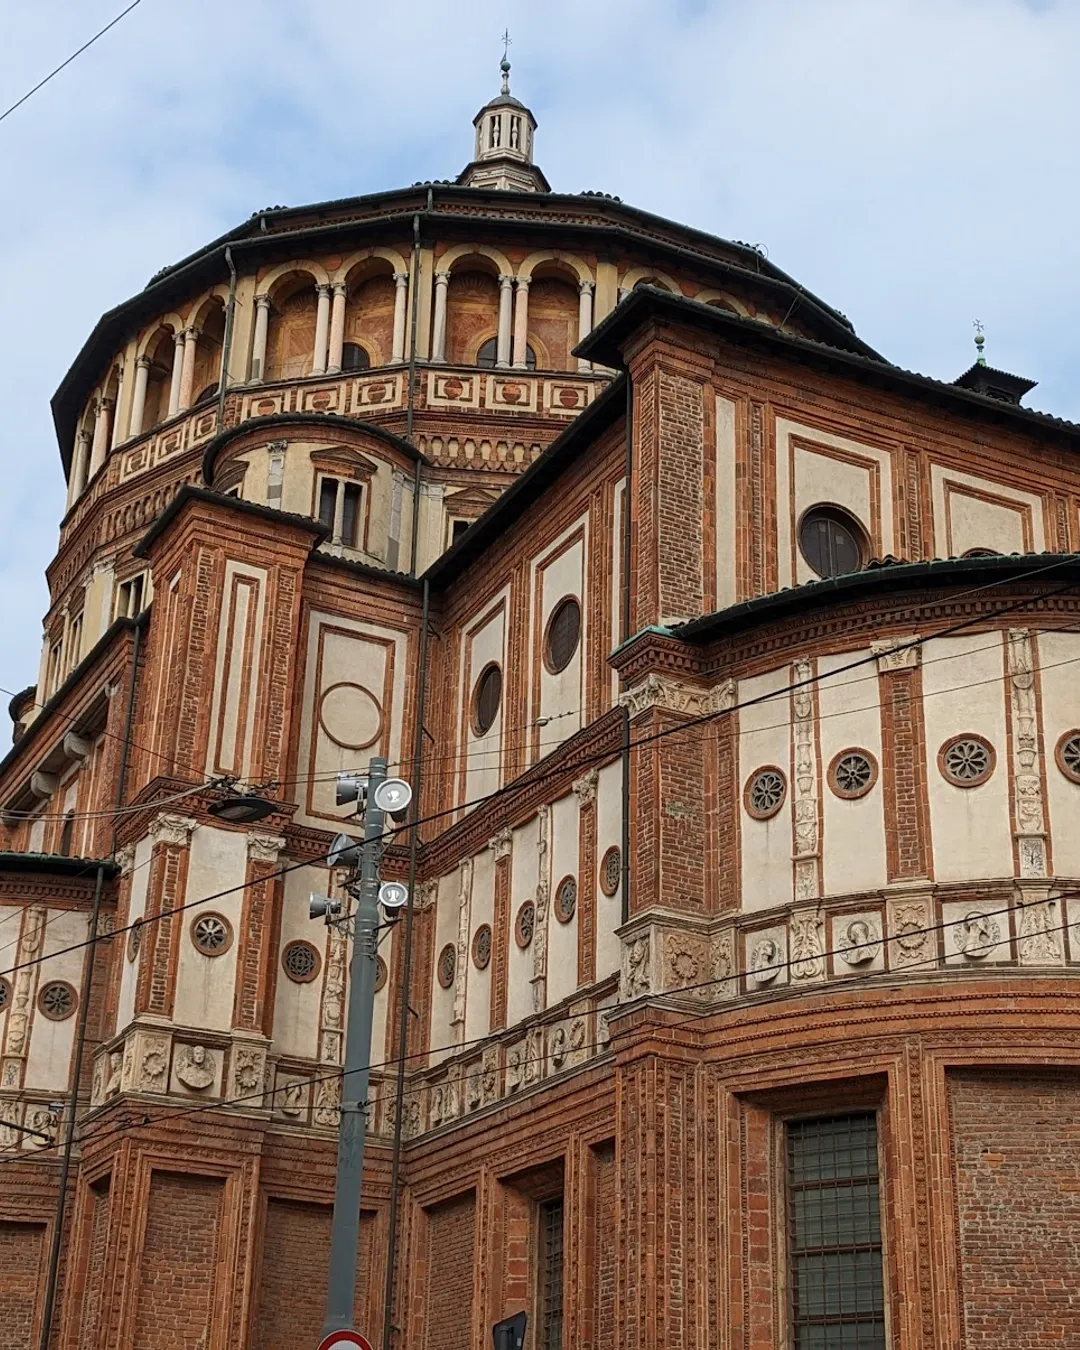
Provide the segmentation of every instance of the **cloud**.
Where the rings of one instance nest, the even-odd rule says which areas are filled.
[[[0,170],[8,190],[0,234],[4,290],[0,529],[0,683],[14,690],[36,678],[47,565],[55,549],[64,490],[47,401],[99,314],[142,287],[150,275],[265,206],[323,200],[455,174],[470,157],[472,116],[496,87],[501,28],[511,27],[514,88],[539,118],[537,159],[558,190],[593,188],[717,234],[764,244],[773,261],[851,317],[861,335],[898,364],[950,379],[972,361],[972,319],[985,321],[991,362],[1041,380],[1028,404],[1080,420],[1077,236],[1080,4],[987,0],[683,0],[567,0],[359,5],[341,0],[144,1],[124,21],[0,126]],[[121,0],[58,0],[9,10],[0,60],[0,103],[13,100],[119,11]]]

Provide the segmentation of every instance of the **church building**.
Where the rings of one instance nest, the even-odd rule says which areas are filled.
[[[529,1350],[1026,1350],[1080,1343],[1080,827],[1080,427],[1025,407],[1032,383],[977,361],[952,384],[900,369],[758,249],[660,218],[601,192],[558,193],[535,163],[535,116],[512,94],[505,60],[501,92],[475,116],[472,159],[456,179],[301,207],[268,209],[173,265],[99,319],[51,405],[67,483],[37,683],[12,699],[13,744],[0,762],[0,1344],[72,1350],[290,1350],[317,1345],[326,1292],[351,944],[345,929],[308,918],[312,891],[354,904],[328,854],[337,831],[360,831],[336,784],[378,755],[414,787],[413,815],[390,833],[381,872],[412,885],[409,911],[381,934],[354,1319],[378,1350],[488,1350],[493,1323],[524,1309]]]

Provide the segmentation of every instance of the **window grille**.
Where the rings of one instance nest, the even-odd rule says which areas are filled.
[[[876,1118],[871,1112],[789,1123],[787,1130],[788,1226],[793,1350],[886,1350]]]
[[[539,1206],[538,1318],[537,1350],[562,1350],[563,1312],[563,1200],[561,1196],[545,1202]]]

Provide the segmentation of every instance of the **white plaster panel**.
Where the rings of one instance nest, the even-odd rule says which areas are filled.
[[[822,677],[817,687],[820,722],[819,739],[823,786],[823,878],[825,895],[842,894],[871,889],[887,883],[883,788],[880,773],[882,755],[878,673],[874,662],[840,674],[831,674],[870,654],[866,651],[854,651],[818,658],[818,672]],[[879,766],[879,777],[870,792],[858,799],[838,798],[826,781],[830,764],[837,754],[852,747],[869,751]]]
[[[456,946],[458,931],[460,876],[456,870],[439,880],[431,978],[432,993],[430,1043],[430,1063],[437,1064],[450,1052],[444,1048],[456,1039],[453,1023],[454,987],[443,989],[438,981],[438,967],[439,955],[447,944]]]
[[[464,749],[467,756],[464,762],[462,802],[472,802],[496,790],[501,785],[501,753],[505,705],[509,675],[506,666],[506,607],[509,603],[509,586],[496,604],[479,617],[479,625],[467,632],[463,648],[460,681]],[[472,700],[478,677],[490,662],[498,663],[503,675],[502,699],[493,724],[482,737],[475,734],[472,717]],[[520,678],[520,672],[514,672],[515,677]]]
[[[739,796],[743,909],[753,911],[790,903],[793,895],[791,796],[791,754],[790,699],[786,689],[790,682],[790,668],[786,665],[775,671],[739,683],[737,698],[739,704],[774,693],[778,696],[739,710]],[[764,766],[779,766],[788,782],[788,792],[780,811],[768,821],[755,820],[746,812],[743,799],[748,777]]]
[[[508,976],[507,1026],[512,1026],[533,1012],[533,944],[521,949],[514,938],[516,918],[521,905],[526,901],[535,903],[538,872],[539,820],[534,818],[523,826],[514,830],[510,888],[510,930]]]
[[[946,881],[1011,876],[1014,870],[1009,805],[1008,762],[1004,703],[1003,652],[1001,644],[985,633],[938,639],[927,642],[923,648],[923,678],[928,788],[936,879]],[[986,738],[996,751],[996,768],[987,783],[963,789],[948,782],[938,768],[937,753],[945,741],[964,732],[973,732]]]
[[[581,888],[579,872],[579,846],[580,814],[577,796],[571,793],[553,803],[551,818],[551,842],[552,864],[548,936],[547,1004],[551,1006],[574,993],[577,987],[578,911],[568,924],[556,920],[554,909],[556,891],[561,880],[568,874],[578,878],[579,897]]]
[[[1039,659],[1048,808],[1048,825],[1051,835],[1053,872],[1058,876],[1080,878],[1080,785],[1066,778],[1057,765],[1054,751],[1063,733],[1080,728],[1080,636],[1066,633],[1043,633],[1037,637]]]
[[[52,1021],[44,1016],[36,1005],[36,998],[45,984],[56,979],[66,981],[78,991],[80,1000],[86,995],[83,987],[86,948],[77,946],[86,942],[89,929],[89,915],[84,911],[48,910],[40,955],[43,961],[38,973],[33,1018],[25,1071],[25,1087],[29,1090],[49,1089],[62,1092],[68,1088],[72,1054],[79,1019],[78,1012],[60,1021]],[[75,945],[78,950],[64,951]]]
[[[45,817],[46,809],[42,806],[42,813],[32,823],[29,834],[28,851],[34,853],[44,852],[44,835],[46,823]]]
[[[308,916],[308,901],[311,893],[327,894],[329,883],[328,869],[313,866],[298,869],[284,875],[279,947],[274,959],[277,963],[273,1031],[274,1052],[285,1056],[315,1059],[318,1055],[320,1005],[327,958],[328,930],[324,923],[311,921]],[[321,953],[322,965],[319,975],[308,983],[294,983],[283,971],[280,963],[281,953],[289,943],[298,940],[310,942]]]
[[[326,828],[326,821],[341,822],[348,818],[351,808],[335,806],[335,781],[327,775],[365,768],[372,755],[385,755],[391,762],[400,758],[405,682],[408,677],[406,634],[401,630],[321,612],[312,612],[309,624],[297,776],[307,782],[299,818]],[[321,781],[308,781],[314,775]]]
[[[135,847],[132,871],[129,909],[127,923],[132,924],[145,914],[150,861],[153,845],[148,835],[139,840]],[[120,989],[118,1003],[116,1030],[121,1031],[127,1027],[133,1017],[135,993],[139,964],[144,955],[144,947],[140,946],[139,954],[134,962],[128,961],[126,955],[128,934],[124,932],[119,939],[125,943],[125,954],[121,963]]]
[[[715,402],[716,456],[715,490],[716,550],[716,584],[717,608],[722,609],[734,603],[737,598],[736,518],[737,484],[736,461],[736,405],[732,400],[717,395]]]
[[[264,569],[228,560],[223,581],[207,758],[207,774],[228,773],[243,778],[249,769],[258,695],[267,574]]]
[[[596,863],[599,874],[605,852],[612,846],[622,849],[622,769],[621,760],[600,768],[597,787],[596,820]],[[607,896],[601,887],[598,873],[595,886],[596,902],[596,972],[598,980],[620,969],[622,943],[615,933],[622,921],[622,880],[613,896]]]
[[[0,905],[0,970],[7,970],[15,963],[24,906],[16,906]],[[2,1046],[6,1027],[7,1005],[0,1012],[0,1046]],[[5,976],[10,985],[15,976]]]
[[[494,854],[491,849],[486,849],[473,860],[473,874],[471,912],[466,959],[466,1005],[465,1040],[470,1041],[487,1034],[490,1029],[490,1012],[491,986],[496,935],[493,930],[492,959],[484,970],[477,969],[472,958],[472,943],[476,932],[482,924],[494,925],[494,887],[495,867]]]
[[[393,969],[395,945],[404,920],[404,914],[397,927],[385,930],[379,935],[381,939],[377,953],[386,964],[388,976],[383,988],[376,993],[374,1000],[371,1046],[371,1066],[386,1064],[389,1059],[391,1034],[391,1017],[397,1018],[398,1010],[391,1011],[391,984],[390,973]],[[352,960],[352,943],[349,947],[349,964]],[[347,989],[351,994],[351,978],[347,982]]]
[[[187,885],[184,902],[193,906],[177,916],[181,924],[173,1020],[179,1025],[227,1031],[231,1024],[244,892],[238,891],[209,900],[204,904],[196,903],[228,888],[242,885],[246,876],[247,838],[245,833],[200,825],[191,837]],[[212,957],[203,955],[189,938],[192,926],[202,914],[216,912],[227,919],[233,927],[233,942],[224,954]]]
[[[939,465],[931,465],[934,524],[934,547],[936,556],[958,556],[973,548],[985,548],[1007,553],[1045,550],[1042,498],[1006,485]]]
[[[861,521],[871,538],[873,552],[883,554],[895,552],[892,512],[892,458],[888,451],[777,417],[776,426],[777,547],[779,586],[783,587],[816,579],[816,574],[806,564],[796,546],[796,523],[805,510],[819,503],[835,504],[848,510]],[[880,539],[874,537],[871,506],[877,481],[876,497],[880,507]],[[816,452],[804,445],[795,452],[795,440],[808,441],[824,448]],[[829,448],[838,452],[835,457],[828,454]]]
[[[582,722],[584,660],[589,622],[589,598],[585,593],[584,563],[587,545],[587,517],[574,524],[533,567],[534,596],[538,588],[539,614],[534,603],[531,619],[534,626],[530,645],[533,653],[529,676],[538,684],[533,690],[534,717],[553,719],[538,730],[539,755],[546,754],[580,729]],[[546,624],[557,604],[568,595],[577,597],[581,610],[581,633],[577,650],[566,668],[557,674],[550,672],[545,664],[543,649]],[[577,530],[585,530],[583,537],[566,548],[563,541]],[[550,563],[545,560],[557,554]]]

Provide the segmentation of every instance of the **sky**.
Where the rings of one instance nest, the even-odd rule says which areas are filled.
[[[65,488],[48,401],[100,314],[141,289],[153,274],[270,204],[295,205],[455,176],[472,155],[472,116],[497,91],[502,29],[511,30],[512,89],[538,116],[536,159],[557,191],[598,190],[720,236],[762,245],[771,260],[853,320],[859,334],[896,365],[952,380],[974,360],[973,320],[984,322],[989,363],[1040,381],[1025,404],[1080,422],[1080,211],[1080,0],[543,0],[393,0],[140,0],[137,9],[0,125],[0,591],[0,688],[15,691],[35,682],[48,595],[43,574],[56,549]],[[123,9],[128,0],[35,0],[0,12],[0,112]]]

